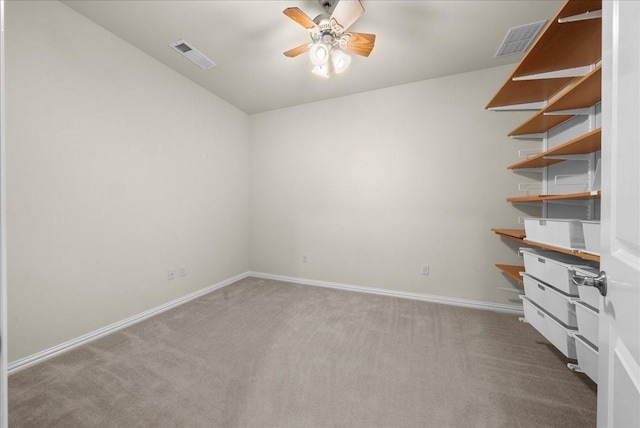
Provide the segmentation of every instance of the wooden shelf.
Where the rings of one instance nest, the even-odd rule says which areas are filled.
[[[507,202],[538,202],[542,201],[565,200],[578,200],[601,199],[601,191],[593,191],[591,192],[585,192],[569,194],[543,195],[521,196],[507,198]]]
[[[543,249],[550,250],[561,253],[570,255],[586,260],[600,262],[600,257],[592,254],[582,252],[578,250],[573,250],[562,248],[557,247],[549,245],[531,242],[525,240],[524,243],[525,245],[537,247]]]
[[[502,236],[513,239],[521,241],[526,237],[525,230],[517,229],[506,229],[492,228],[491,230],[495,233]]]
[[[581,154],[589,154],[601,150],[601,128],[597,129],[544,152],[512,165],[507,168],[510,169],[533,168],[543,167],[565,161],[562,159],[547,158],[550,156],[572,155]]]
[[[569,88],[553,100],[545,109],[546,112],[553,112],[591,107],[601,101],[601,89],[602,73],[601,66],[597,66],[590,73],[579,79]]]
[[[574,116],[569,114],[565,115],[545,115],[546,109],[542,109],[531,118],[507,134],[509,136],[514,136],[530,134],[542,133],[547,131],[566,121]]]
[[[521,284],[523,284],[523,277],[519,274],[525,271],[524,266],[507,265],[501,264],[494,265],[508,276],[516,281]]]
[[[555,97],[553,101],[534,115],[529,119],[510,132],[507,136],[512,136],[541,133],[548,131],[558,125],[573,117],[575,114],[549,115],[547,113],[586,108],[592,107],[601,100],[601,67],[597,67],[591,72],[585,76],[577,80],[561,94]]]
[[[591,11],[602,10],[602,0],[568,0],[559,12],[551,21],[544,31],[486,107],[490,108],[544,101],[550,99],[568,84],[575,79],[574,77],[562,78],[551,78],[532,80],[513,80],[513,78],[526,76],[591,65],[601,59],[601,43],[602,19],[591,19],[566,23],[558,23],[558,19],[576,15]]]
[[[491,230],[498,235],[504,237],[515,240],[523,245],[554,251],[574,256],[586,260],[600,262],[600,256],[585,253],[578,250],[570,250],[549,245],[536,243],[526,240],[525,230],[515,229],[506,229],[492,228]]]

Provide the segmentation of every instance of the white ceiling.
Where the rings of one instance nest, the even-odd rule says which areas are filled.
[[[350,68],[343,74],[327,80],[309,73],[312,67],[307,53],[291,59],[281,53],[310,40],[308,32],[281,12],[287,7],[298,7],[312,18],[323,12],[317,0],[298,1],[239,0],[177,1],[160,0],[124,1],[85,0],[81,1],[63,1],[67,5],[111,32],[245,112],[251,114],[305,103],[517,62],[522,55],[494,59],[494,55],[509,28],[552,18],[562,5],[562,0],[432,1],[402,1],[362,0],[366,13],[349,29],[356,32],[375,33],[377,37],[375,47],[368,59],[354,55]],[[218,66],[208,70],[201,70],[167,45],[179,39],[184,39],[214,61]]]

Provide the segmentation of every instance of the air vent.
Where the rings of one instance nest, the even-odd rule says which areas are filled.
[[[178,40],[178,41],[168,44],[173,48],[182,55],[191,61],[198,66],[203,69],[209,69],[215,66],[216,64],[199,51],[189,44],[184,40]]]
[[[536,38],[548,21],[541,21],[535,23],[514,27],[509,29],[495,56],[496,58],[515,54],[519,54],[527,51],[529,47]]]

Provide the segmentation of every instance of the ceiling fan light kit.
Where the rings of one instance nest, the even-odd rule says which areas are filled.
[[[304,44],[283,53],[288,57],[294,57],[308,51],[311,62],[314,66],[312,73],[325,77],[342,73],[348,69],[352,59],[346,52],[352,53],[367,57],[372,51],[375,41],[375,35],[362,33],[347,33],[346,30],[365,12],[360,0],[318,0],[319,4],[326,10],[313,20],[297,7],[284,9],[283,13],[296,22],[307,29],[310,33],[312,43]]]

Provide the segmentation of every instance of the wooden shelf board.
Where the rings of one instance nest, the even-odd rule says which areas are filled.
[[[581,252],[578,250],[574,250],[556,247],[551,245],[536,243],[524,240],[524,243],[527,245],[534,246],[543,249],[550,250],[578,257],[585,260],[589,260],[593,261],[600,262],[600,258],[599,256]]]
[[[507,265],[501,264],[494,265],[508,276],[516,281],[521,284],[523,284],[523,279],[520,273],[525,271],[524,266]]]
[[[554,251],[578,257],[587,260],[600,262],[600,257],[595,255],[581,252],[577,250],[570,250],[549,245],[541,244],[528,241],[525,241],[526,235],[524,230],[516,229],[506,229],[492,228],[491,230],[498,235],[504,237],[515,240],[525,245]]]
[[[601,128],[598,128],[563,144],[544,152],[512,165],[507,168],[510,169],[535,168],[547,166],[564,161],[561,159],[551,159],[546,157],[551,156],[567,155],[584,154],[588,154],[601,150]]]
[[[485,109],[536,102],[545,101],[551,98],[575,79],[574,77],[549,79],[513,81],[511,75],[499,91],[490,102],[486,105]]]
[[[590,107],[601,101],[601,66],[598,66],[588,74],[578,80],[568,89],[552,101],[545,109],[546,112],[552,112]]]
[[[543,133],[551,129],[573,117],[573,115],[544,115],[546,108],[538,112],[531,118],[507,134],[509,136],[513,136],[529,134]]]
[[[519,229],[508,229],[492,228],[491,230],[495,233],[499,235],[518,240],[522,241],[525,237],[525,230]]]
[[[548,79],[514,81],[513,78],[585,66],[596,63],[601,57],[601,43],[602,19],[592,19],[560,24],[557,19],[602,9],[602,0],[568,0],[559,12],[550,22],[544,31],[486,107],[490,108],[548,100],[576,78]]]
[[[513,169],[534,168],[545,167],[553,164],[562,162],[564,160],[558,159],[550,159],[546,158],[541,154],[534,156],[522,161],[512,165],[507,168],[509,169]]]
[[[599,66],[585,76],[578,79],[565,90],[554,98],[547,106],[536,113],[530,118],[509,133],[508,135],[511,136],[540,133],[546,132],[574,116],[570,114],[566,115],[546,115],[544,113],[592,107],[601,100],[601,67]]]
[[[545,195],[519,196],[507,198],[507,202],[535,202],[557,200],[581,200],[596,199],[600,199],[601,195],[600,191],[595,192],[585,192],[569,194]]]

